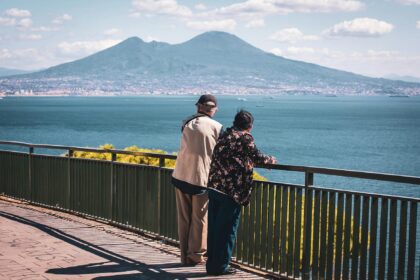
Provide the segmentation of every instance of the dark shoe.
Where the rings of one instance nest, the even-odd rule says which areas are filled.
[[[223,275],[230,275],[235,274],[237,273],[237,269],[231,267],[227,268],[224,272],[216,273],[211,273],[207,272],[208,275],[216,276]]]
[[[222,275],[226,275],[235,274],[237,273],[237,269],[230,267],[223,273],[222,274]]]

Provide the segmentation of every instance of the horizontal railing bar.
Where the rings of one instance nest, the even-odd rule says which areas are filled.
[[[39,144],[33,144],[21,142],[11,141],[0,141],[0,145],[10,145],[28,147],[36,148],[53,149],[63,150],[82,151],[100,153],[122,154],[138,156],[147,156],[156,158],[171,159],[175,160],[177,157],[176,155],[164,154],[129,151],[114,149],[106,149],[88,148],[84,147],[66,146],[59,145]]]
[[[125,162],[116,162],[118,161],[113,162],[110,160],[97,159],[91,158],[87,158],[71,157],[71,160],[81,161],[100,162],[111,163],[118,165],[125,165],[137,167],[142,166],[152,167],[158,168],[158,166],[154,166],[146,164],[133,163]],[[69,158],[65,156],[59,155],[36,154],[32,154],[32,157],[41,157],[46,158],[63,159],[68,160]],[[8,152],[24,155],[27,155],[27,153],[21,152],[9,151],[5,151]],[[0,150],[0,152],[4,152],[4,150]],[[171,170],[173,170],[170,168],[165,168]]]
[[[324,187],[320,187],[315,185],[311,185],[310,189],[313,190],[329,192],[333,192],[345,194],[359,195],[373,197],[378,198],[395,199],[399,199],[405,201],[420,202],[420,198],[389,195],[365,192],[353,191]],[[264,182],[264,183],[272,185],[276,185],[276,187],[288,187],[299,188],[303,189],[307,187],[305,185],[301,185],[281,182],[266,181],[262,181],[254,180],[256,182]]]
[[[335,169],[319,167],[275,164],[263,164],[256,167],[277,170],[312,173],[337,176],[386,181],[411,184],[420,185],[420,177],[382,173],[378,173],[353,170]],[[58,149],[63,150],[84,151],[101,153],[122,154],[138,156],[147,156],[161,159],[176,159],[176,155],[149,153],[119,150],[107,150],[92,148],[86,148],[70,146],[51,145],[41,144],[34,144],[12,141],[0,141],[0,144],[5,145],[15,145],[35,148]]]
[[[379,173],[363,171],[352,170],[338,169],[325,168],[321,167],[303,166],[284,165],[278,164],[266,164],[262,165],[258,165],[257,167],[262,168],[287,171],[304,172],[319,174],[338,176],[364,179],[368,179],[386,181],[390,181],[394,182],[420,185],[420,177],[411,176],[403,175],[399,175],[384,173]]]
[[[407,201],[420,202],[420,198],[411,197],[397,196],[392,195],[380,194],[364,192],[354,191],[350,191],[346,190],[329,188],[313,186],[311,189],[322,191],[327,191],[340,193],[357,195],[364,196],[374,197],[379,198],[394,199],[398,199]]]
[[[277,185],[276,187],[286,187],[301,188],[303,189],[307,186],[303,185],[290,183],[284,182],[280,182],[268,181],[252,180],[255,182],[261,182],[267,184],[273,185]]]

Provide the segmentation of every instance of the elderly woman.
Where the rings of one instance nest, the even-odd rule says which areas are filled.
[[[236,114],[234,121],[233,127],[227,129],[225,133],[220,137],[213,151],[208,183],[209,193],[207,253],[208,257],[206,265],[207,274],[212,275],[217,275],[232,274],[236,272],[229,264],[235,242],[241,211],[241,206],[245,206],[249,204],[252,188],[252,182],[253,166],[258,163],[276,163],[276,158],[262,154],[257,148],[250,132],[253,125],[254,118],[249,112],[242,110]]]

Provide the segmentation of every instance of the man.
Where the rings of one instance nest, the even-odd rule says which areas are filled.
[[[180,242],[181,258],[182,265],[196,265],[204,262],[204,255],[207,249],[207,216],[208,204],[207,183],[213,150],[222,128],[220,123],[212,119],[217,110],[217,101],[215,96],[209,94],[201,96],[196,104],[197,108],[197,113],[183,121],[182,130],[182,137],[175,168],[172,177],[172,182],[176,189],[176,197],[178,224],[178,233]]]

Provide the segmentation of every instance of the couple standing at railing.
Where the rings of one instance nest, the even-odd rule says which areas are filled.
[[[237,113],[234,119],[233,126],[223,131],[221,124],[212,119],[217,110],[217,101],[214,95],[202,95],[196,104],[198,113],[184,120],[182,127],[182,137],[172,181],[176,189],[176,197],[178,224],[178,233],[180,242],[181,260],[182,265],[197,265],[205,262],[205,255],[207,255],[206,268],[208,275],[234,274],[235,270],[229,266],[236,239],[236,235],[240,219],[241,207],[248,205],[251,195],[253,166],[257,163],[276,163],[276,158],[262,154],[256,147],[251,132],[254,119],[251,113],[242,110]]]

